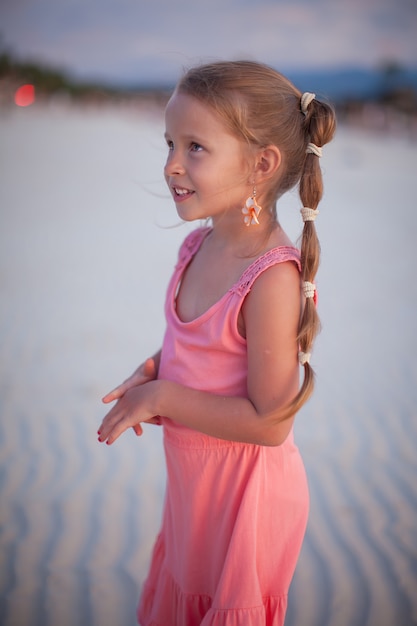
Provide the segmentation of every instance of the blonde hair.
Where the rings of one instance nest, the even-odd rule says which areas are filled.
[[[316,99],[311,101],[305,114],[301,109],[301,92],[283,75],[266,65],[250,61],[234,61],[206,64],[191,69],[178,81],[177,91],[197,98],[216,112],[235,136],[243,139],[252,146],[259,147],[275,144],[280,150],[283,158],[283,168],[272,182],[265,198],[265,203],[276,219],[276,202],[280,196],[298,184],[302,206],[316,209],[323,195],[322,175],[318,156],[306,152],[308,142],[320,147],[332,140],[336,126],[335,114],[331,106]],[[315,227],[314,221],[306,221],[304,225],[301,241],[301,281],[314,282],[320,259],[320,246]],[[298,340],[301,352],[309,353],[320,327],[318,315],[312,298],[307,297],[299,325]],[[298,394],[284,411],[284,416],[294,415],[311,395],[314,387],[314,372],[307,361],[304,365],[304,380]]]

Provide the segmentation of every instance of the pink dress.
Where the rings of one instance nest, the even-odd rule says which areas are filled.
[[[284,624],[288,590],[294,571],[306,528],[309,498],[304,467],[291,433],[281,446],[271,447],[231,442],[211,437],[162,418],[167,469],[167,484],[162,527],[155,544],[150,570],[138,608],[138,622],[143,626],[277,626]],[[293,247],[281,247],[272,249],[254,261],[245,271],[238,282],[211,308],[191,322],[180,322],[175,309],[176,292],[184,270],[200,246],[209,229],[198,229],[186,238],[180,250],[179,260],[167,290],[166,309],[167,327],[162,350],[159,377],[220,395],[247,397],[246,379],[247,363],[245,339],[237,331],[237,319],[243,301],[257,277],[270,266],[285,261],[294,261],[299,268],[299,252]]]

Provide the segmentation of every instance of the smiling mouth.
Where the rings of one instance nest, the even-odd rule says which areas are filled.
[[[194,192],[188,189],[185,188],[175,187],[176,186],[172,187],[175,197],[179,198],[183,198],[190,195],[194,193]]]

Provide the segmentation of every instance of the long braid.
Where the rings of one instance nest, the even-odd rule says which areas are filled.
[[[305,116],[304,122],[306,141],[306,154],[299,184],[299,193],[303,207],[302,211],[304,224],[301,242],[301,278],[306,296],[299,324],[298,339],[300,350],[300,362],[304,369],[304,380],[300,390],[289,407],[291,412],[296,412],[307,400],[312,394],[314,387],[314,372],[309,361],[310,355],[315,338],[320,329],[320,322],[316,307],[314,292],[314,284],[320,261],[320,245],[315,226],[315,219],[318,213],[318,206],[323,194],[323,185],[322,174],[319,159],[321,155],[321,148],[332,139],[335,129],[335,119],[333,111],[327,104],[312,99],[304,112]]]

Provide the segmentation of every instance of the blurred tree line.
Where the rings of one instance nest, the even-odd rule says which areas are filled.
[[[13,102],[13,95],[16,89],[23,84],[32,84],[36,91],[36,98],[47,99],[53,96],[68,98],[72,100],[98,104],[104,104],[109,101],[115,102],[138,101],[158,106],[164,106],[169,98],[171,87],[155,87],[137,86],[129,88],[125,88],[93,82],[81,81],[71,77],[67,72],[51,67],[39,62],[20,60],[10,53],[0,49],[0,102]]]
[[[116,90],[104,86],[86,82],[82,83],[71,78],[64,72],[35,62],[27,61],[20,61],[16,59],[8,52],[0,52],[0,80],[4,79],[14,84],[28,83],[33,84],[38,92],[46,95],[50,95],[58,93],[62,94],[66,93],[72,97],[81,97],[87,95],[112,95]]]

